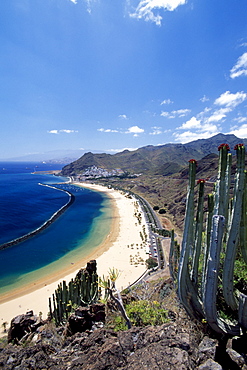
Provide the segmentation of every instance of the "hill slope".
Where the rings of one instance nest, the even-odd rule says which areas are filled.
[[[62,175],[70,175],[82,173],[86,169],[93,166],[110,170],[118,168],[131,174],[138,173],[144,173],[149,172],[153,174],[159,174],[169,175],[178,171],[184,166],[187,165],[188,160],[192,158],[198,160],[211,153],[217,153],[218,146],[223,143],[227,143],[232,148],[241,141],[247,146],[247,139],[240,139],[233,135],[218,134],[208,139],[201,139],[185,144],[167,144],[160,146],[148,146],[140,148],[134,151],[130,151],[126,150],[122,152],[113,155],[104,153],[100,154],[86,153],[77,160],[65,166],[62,171]]]

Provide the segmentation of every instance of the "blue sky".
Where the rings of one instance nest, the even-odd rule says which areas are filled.
[[[173,142],[182,143],[212,136],[220,132],[231,133],[243,138],[247,137],[247,7],[246,0],[98,0],[3,0],[0,5],[0,118],[1,136],[0,159],[61,149],[74,149],[99,150],[112,153],[126,149],[133,149],[147,145],[158,145]]]

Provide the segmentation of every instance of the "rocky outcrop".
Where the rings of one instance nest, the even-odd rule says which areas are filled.
[[[56,327],[52,321],[43,321],[31,311],[24,315],[19,315],[11,321],[11,327],[8,334],[9,344],[4,344],[3,339],[0,343],[0,369],[9,370],[43,369],[60,370],[113,370],[117,369],[128,370],[176,370],[191,370],[195,369],[204,370],[234,370],[240,369],[247,370],[247,335],[231,338],[224,336],[218,336],[210,331],[206,323],[200,323],[192,321],[178,302],[173,290],[167,289],[171,284],[167,279],[166,284],[158,282],[150,286],[167,305],[167,316],[171,321],[159,326],[133,327],[129,330],[116,332],[107,327],[113,318],[108,312],[114,312],[114,305],[108,303],[107,309],[108,315],[105,319],[105,304],[98,303],[85,307],[78,307],[68,320],[65,326]],[[133,294],[125,297],[126,302],[135,296]],[[93,262],[88,268],[94,270]]]
[[[44,324],[44,323],[40,318],[33,314],[33,311],[30,311],[25,314],[19,315],[12,319],[11,321],[10,328],[8,332],[8,343],[17,343],[22,339],[27,336],[31,333],[35,332],[38,327]]]
[[[77,333],[63,340],[63,343],[57,340],[58,333],[53,332],[54,342],[51,337],[51,331],[41,327],[37,329],[36,337],[32,337],[31,345],[25,349],[15,345],[10,345],[1,351],[0,356],[0,367],[7,370],[18,369],[44,369],[49,368],[62,370],[69,369],[102,370],[105,369],[160,369],[166,368],[167,369],[192,369],[196,367],[198,349],[194,342],[194,338],[182,328],[178,327],[174,322],[155,327],[151,326],[143,328],[133,328],[127,331],[115,333],[114,331],[103,328],[90,332]]]
[[[117,332],[104,328],[92,327],[92,329],[66,337],[64,328],[56,328],[51,322],[38,327],[30,334],[25,343],[25,347],[10,344],[5,347],[0,348],[0,369],[10,370],[35,369],[70,370],[76,369],[93,370],[113,370],[117,369],[132,370],[146,369],[150,370],[167,369],[165,370],[186,369],[214,370],[225,369],[247,369],[246,361],[247,355],[246,338],[236,338],[226,341],[224,349],[221,342],[198,332],[196,327],[188,318],[187,322],[173,321],[159,326],[133,327],[129,330]]]
[[[97,324],[101,323],[105,323],[105,305],[103,304],[92,304],[92,305],[85,307],[78,307],[73,314],[71,314],[65,327],[64,335],[67,337],[79,332],[79,333],[84,332],[87,330],[91,330],[93,326],[93,325],[100,326]]]

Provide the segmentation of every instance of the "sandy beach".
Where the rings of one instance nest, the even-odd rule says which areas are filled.
[[[146,253],[146,249],[141,238],[140,232],[143,232],[143,226],[148,234],[148,227],[146,226],[144,216],[135,199],[127,197],[126,194],[98,185],[76,184],[80,186],[88,187],[97,191],[101,191],[106,192],[111,199],[114,212],[111,231],[102,244],[92,253],[82,260],[76,261],[73,264],[54,274],[50,274],[44,279],[32,283],[16,291],[0,296],[0,324],[7,322],[7,329],[13,317],[31,310],[38,315],[41,311],[43,319],[47,317],[48,309],[48,299],[56,289],[60,281],[65,280],[68,282],[73,278],[79,269],[84,267],[89,260],[96,259],[98,272],[99,276],[108,275],[109,268],[117,268],[120,272],[120,276],[116,282],[117,288],[122,289],[135,281],[146,271],[145,260],[149,257]],[[140,223],[135,214],[142,214]],[[3,330],[1,326],[0,335],[3,336]]]

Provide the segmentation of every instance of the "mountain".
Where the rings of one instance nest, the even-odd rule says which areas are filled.
[[[201,139],[184,144],[176,144],[172,143],[159,146],[155,146],[149,145],[138,149],[134,151],[125,150],[122,152],[114,154],[98,153],[94,153],[89,152],[85,154],[77,160],[65,166],[62,170],[62,175],[70,175],[82,173],[86,168],[95,166],[109,170],[118,168],[131,174],[148,173],[168,175],[177,172],[184,167],[191,158],[198,160],[211,153],[217,153],[218,146],[223,143],[227,143],[232,148],[239,143],[243,143],[247,146],[247,139],[241,139],[233,135],[218,134],[208,139]]]

